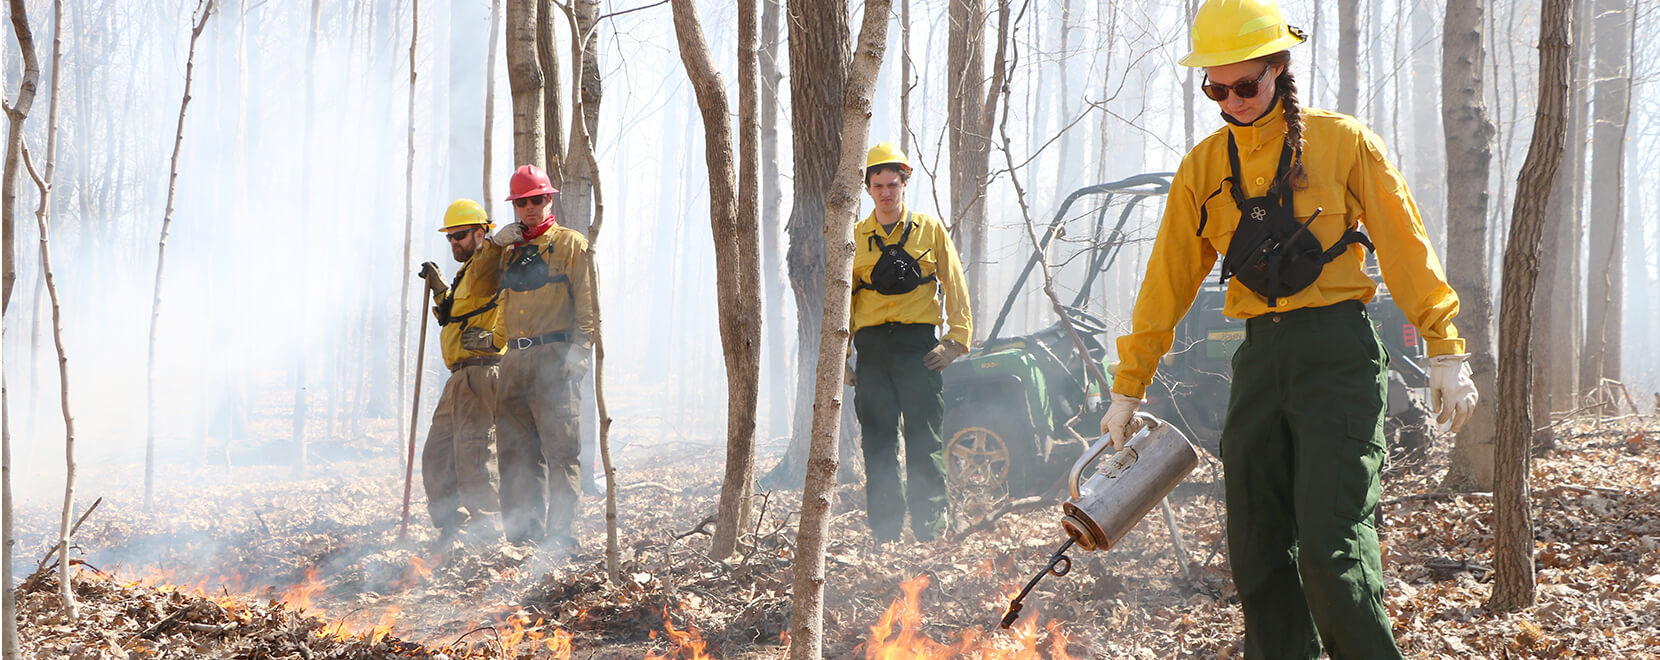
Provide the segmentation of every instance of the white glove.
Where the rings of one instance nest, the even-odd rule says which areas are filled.
[[[509,223],[500,228],[494,235],[490,236],[490,241],[498,247],[506,248],[522,242],[524,233],[524,226],[519,223]]]
[[[1450,431],[1456,434],[1470,418],[1478,401],[1478,393],[1470,375],[1471,371],[1466,362],[1470,354],[1449,354],[1432,357],[1429,378],[1430,406],[1438,424],[1450,424]]]
[[[1131,424],[1143,400],[1126,396],[1112,391],[1111,396],[1111,403],[1101,421],[1101,432],[1110,436],[1112,445],[1115,451],[1122,449],[1131,432]]]

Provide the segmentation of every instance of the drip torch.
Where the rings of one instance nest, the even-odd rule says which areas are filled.
[[[1093,476],[1080,485],[1080,479],[1089,464],[1111,447],[1110,436],[1103,435],[1073,465],[1068,476],[1070,498],[1062,503],[1063,515],[1061,525],[1069,538],[1051,555],[1047,565],[1032,578],[1011,602],[1000,623],[1001,628],[1009,628],[1019,616],[1023,600],[1045,575],[1065,576],[1071,572],[1071,559],[1065,554],[1074,544],[1087,551],[1107,550],[1118,543],[1145,515],[1175,488],[1197,465],[1199,455],[1187,438],[1173,426],[1147,413],[1136,413],[1136,421],[1141,428],[1125,443],[1125,447],[1103,461]]]

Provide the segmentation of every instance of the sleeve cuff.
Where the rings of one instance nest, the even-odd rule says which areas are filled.
[[[1428,357],[1432,357],[1449,354],[1459,354],[1466,353],[1466,343],[1464,338],[1460,337],[1458,338],[1442,339],[1435,339],[1427,340],[1427,353]]]

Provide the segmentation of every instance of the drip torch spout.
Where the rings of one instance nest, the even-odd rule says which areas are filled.
[[[1022,601],[1043,577],[1048,574],[1053,574],[1058,577],[1067,575],[1071,569],[1071,559],[1064,554],[1077,540],[1069,537],[1051,556],[1046,566],[1027,582],[1025,586],[1011,602],[1000,622],[1000,627],[1007,630],[1019,617],[1023,606]]]

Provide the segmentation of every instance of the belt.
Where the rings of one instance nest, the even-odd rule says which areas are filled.
[[[1268,324],[1279,324],[1283,322],[1310,320],[1339,316],[1366,315],[1366,308],[1364,302],[1352,299],[1338,302],[1327,306],[1301,308],[1283,312],[1274,312],[1253,317],[1247,320],[1247,327],[1252,327]]]
[[[475,366],[497,366],[501,361],[501,356],[497,355],[492,355],[488,356],[479,356],[460,360],[450,367],[450,371],[453,373],[465,368]]]
[[[557,331],[533,337],[524,337],[508,339],[507,346],[512,349],[524,350],[537,345],[552,343],[562,343],[571,341],[573,335],[568,331]]]

